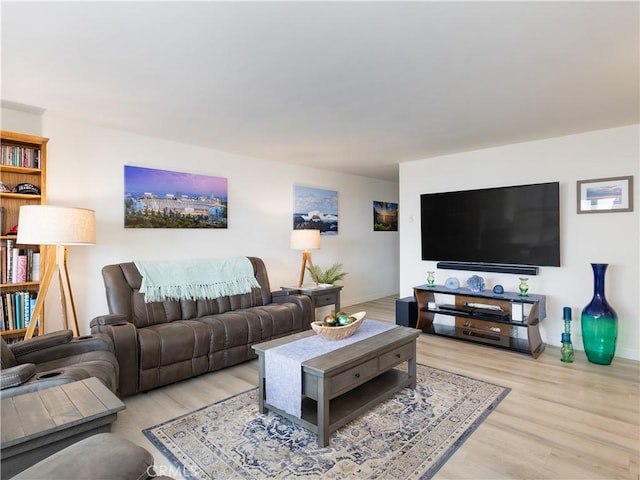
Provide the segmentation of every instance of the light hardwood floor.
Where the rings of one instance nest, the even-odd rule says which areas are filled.
[[[418,340],[418,363],[442,369],[511,388],[509,394],[438,472],[437,479],[640,479],[640,362],[615,358],[611,366],[601,366],[589,363],[583,352],[576,352],[575,364],[560,363],[559,348],[548,346],[537,361],[526,355],[457,340],[422,334]],[[170,464],[142,435],[141,430],[257,386],[257,361],[251,362],[124,399],[127,408],[119,414],[112,431],[143,446],[152,452],[158,465],[168,469]],[[366,309],[368,318],[395,322],[395,297],[389,296],[378,300],[343,308],[349,313]],[[170,474],[177,478],[176,472],[166,470]]]

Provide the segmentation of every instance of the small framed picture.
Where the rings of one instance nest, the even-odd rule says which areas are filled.
[[[627,212],[633,211],[633,176],[626,176],[624,177],[616,177],[586,180],[581,180],[577,182],[577,214],[590,213]]]

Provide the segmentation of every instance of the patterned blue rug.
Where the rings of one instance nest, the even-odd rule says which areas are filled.
[[[417,365],[417,389],[406,388],[332,434],[328,447],[319,448],[314,434],[273,413],[263,415],[258,412],[258,390],[254,389],[145,430],[144,434],[187,478],[224,480],[273,478],[280,479],[424,479],[431,478],[492,411],[508,393],[510,389],[422,365]]]

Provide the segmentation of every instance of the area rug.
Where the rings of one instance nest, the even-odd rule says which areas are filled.
[[[258,412],[258,392],[256,388],[142,431],[186,478],[223,480],[272,478],[279,479],[430,479],[508,393],[510,389],[423,365],[417,365],[417,385],[415,389],[406,388],[332,434],[328,447],[320,448],[313,433],[276,414],[270,413],[263,415]]]

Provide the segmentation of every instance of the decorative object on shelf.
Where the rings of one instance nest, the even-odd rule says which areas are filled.
[[[459,289],[460,285],[459,281],[457,278],[453,277],[449,277],[445,282],[445,287],[452,290]]]
[[[577,214],[590,213],[627,212],[633,211],[633,176],[625,176],[623,177],[615,177],[587,180],[582,180],[577,182]]]
[[[477,275],[473,275],[467,279],[467,287],[473,292],[480,292],[484,290],[485,284],[484,279],[481,277]]]
[[[39,188],[31,183],[25,182],[16,185],[13,189],[13,193],[33,195],[40,195],[40,191]]]
[[[298,287],[302,287],[306,264],[308,263],[314,280],[316,285],[319,283],[315,271],[309,250],[320,248],[320,230],[293,230],[291,233],[290,246],[292,249],[303,250],[302,257],[302,262],[300,271]]]
[[[47,255],[41,289],[38,295],[29,326],[25,335],[25,339],[32,338],[38,319],[41,323],[39,331],[44,332],[44,323],[41,317],[44,305],[45,298],[54,273],[58,272],[60,283],[60,295],[63,317],[63,329],[71,328],[75,337],[79,335],[79,329],[66,262],[67,256],[66,245],[78,245],[95,244],[95,211],[87,209],[47,205],[22,205],[19,211],[19,226],[17,243],[28,245],[46,245],[56,247],[47,249]],[[71,325],[69,325],[69,312],[71,317]]]
[[[322,321],[315,321],[311,323],[312,329],[318,334],[330,340],[341,340],[349,337],[355,333],[363,322],[365,318],[366,312],[362,311],[348,316],[341,312],[335,315],[329,315]],[[342,318],[346,318],[346,320],[341,320]],[[337,326],[331,326],[335,324]]]
[[[427,274],[427,285],[431,287],[435,285],[435,279],[434,272],[432,271],[428,271]]]
[[[615,353],[618,329],[618,317],[615,311],[609,304],[605,296],[605,275],[608,264],[591,263],[594,279],[593,297],[588,305],[582,310],[581,323],[583,342],[586,355],[590,362],[603,365],[610,365]]]
[[[525,297],[523,296],[528,296],[528,289],[529,291],[528,280],[530,280],[526,277],[519,277],[520,282],[519,287],[519,295]]]
[[[344,265],[340,263],[335,263],[325,271],[321,267],[317,266],[313,269],[310,265],[306,267],[308,272],[313,276],[315,275],[315,277],[320,284],[327,285],[332,285],[336,282],[345,278],[348,273],[342,271]]]
[[[571,328],[572,312],[570,307],[564,307],[563,310],[564,332],[562,333],[561,340],[562,344],[560,354],[561,352],[561,361],[567,363],[572,363],[574,359],[574,351],[571,339]]]
[[[504,293],[504,289],[502,285],[498,284],[497,284],[492,289],[494,293],[500,295]]]

